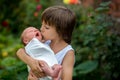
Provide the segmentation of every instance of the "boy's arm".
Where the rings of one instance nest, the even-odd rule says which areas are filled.
[[[31,58],[26,54],[24,49],[22,48],[21,48],[17,51],[16,55],[17,53],[18,58],[30,66],[31,63],[29,63],[33,61],[33,59]]]
[[[63,71],[62,69],[62,75],[61,73],[62,77],[61,75],[61,80],[72,80],[73,69],[74,65],[75,59],[74,51],[72,50],[68,52],[67,53],[64,58],[62,63],[62,67]]]
[[[16,55],[17,53],[18,58],[28,65],[29,65],[32,71],[37,77],[41,77],[45,76],[45,75],[40,67],[41,65],[40,66],[40,61],[38,60],[36,60],[32,58],[25,53],[25,49],[21,48],[17,51]]]

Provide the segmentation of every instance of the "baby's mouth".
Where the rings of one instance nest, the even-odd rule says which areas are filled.
[[[38,35],[40,34],[36,33],[36,37],[40,36]]]

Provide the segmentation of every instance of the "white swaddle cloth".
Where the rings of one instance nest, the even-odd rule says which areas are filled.
[[[37,38],[33,38],[25,47],[25,50],[28,55],[35,59],[39,60],[43,60],[44,61],[51,67],[55,64],[58,64],[57,60],[54,53],[48,45],[46,45],[38,40]],[[38,80],[52,80],[51,77],[43,77],[45,78],[41,78]],[[29,66],[28,69],[29,71]]]

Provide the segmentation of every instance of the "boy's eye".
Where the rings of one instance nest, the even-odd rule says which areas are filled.
[[[50,28],[46,27],[44,28],[48,29]]]
[[[49,26],[44,24],[41,25],[46,29],[49,29]]]
[[[49,29],[49,26],[45,25],[45,28],[48,29]]]

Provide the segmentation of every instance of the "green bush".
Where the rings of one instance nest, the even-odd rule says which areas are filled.
[[[119,63],[120,57],[120,53],[119,55],[120,50],[120,46],[119,42],[120,40],[120,36],[111,31],[113,29],[110,27],[114,27],[114,23],[111,18],[112,17],[105,13],[107,13],[109,9],[108,6],[111,3],[109,2],[102,2],[99,7],[96,9],[95,10],[91,8],[87,9],[84,8],[82,7],[76,12],[78,17],[77,24],[76,28],[75,28],[73,36],[73,40],[72,45],[73,43],[75,50],[76,48],[76,62],[74,72],[74,79],[87,80],[107,80],[118,80],[118,79],[120,75],[119,70],[120,72],[120,61]],[[84,9],[84,11],[82,10]]]
[[[16,57],[16,52],[18,49],[18,48],[22,47],[22,44],[20,44],[20,39],[15,37],[11,35],[7,35],[2,33],[1,35],[0,33],[0,54],[1,52],[0,57],[0,80],[10,80],[8,79],[13,80],[24,80],[22,79],[26,80],[27,79],[26,75],[27,77],[27,69],[25,64]]]

